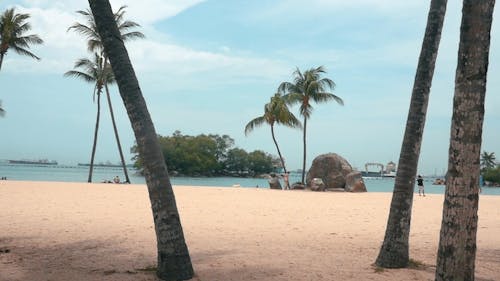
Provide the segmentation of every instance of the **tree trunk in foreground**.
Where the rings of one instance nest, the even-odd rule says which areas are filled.
[[[455,281],[474,280],[475,265],[478,200],[480,165],[480,157],[486,86],[492,17],[495,0],[465,0],[463,4],[460,41],[456,74],[454,99],[449,152],[449,158],[443,214],[437,258],[435,280],[451,280]]]
[[[125,181],[126,183],[130,183],[130,181],[122,149],[117,128],[113,110],[111,99],[110,97],[108,85],[105,82],[105,87],[107,99],[113,127],[115,136],[121,161],[121,162],[125,177]],[[106,65],[107,58],[105,58],[105,62],[104,62]]]
[[[409,238],[414,186],[426,116],[430,91],[441,35],[446,10],[447,0],[432,0],[428,16],[427,25],[417,68],[405,132],[400,155],[391,205],[384,240],[378,256],[375,262],[377,266],[388,268],[397,268],[406,267],[409,262]]]
[[[284,173],[288,173],[287,172],[285,165],[284,160],[283,158],[277,142],[275,137],[274,130],[274,125],[271,125],[271,128],[272,138],[276,147],[278,153],[281,161],[282,166],[284,170]]]
[[[144,162],[144,171],[150,199],[157,238],[158,264],[157,273],[158,277],[164,280],[186,280],[192,278],[194,274],[187,246],[184,237],[179,215],[176,204],[174,195],[163,156],[161,152],[156,132],[132,66],[118,29],[108,0],[88,0],[94,16],[98,31],[102,39],[105,51],[108,56],[119,87],[121,96],[123,100],[135,134],[139,153]]]
[[[95,155],[97,142],[98,136],[98,132],[100,120],[100,100],[102,89],[103,88],[98,88],[97,91],[97,114],[95,128],[94,135],[93,148],[92,146],[91,158],[89,167],[89,171],[88,182],[90,183],[92,182],[93,170]]]

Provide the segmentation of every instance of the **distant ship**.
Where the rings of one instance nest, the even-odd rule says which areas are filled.
[[[103,163],[102,163],[97,163],[99,164],[93,164],[94,167],[122,167],[122,164]],[[78,163],[78,167],[79,166],[89,167],[91,165],[88,163]],[[133,167],[133,164],[127,164],[124,166],[129,167]]]
[[[54,161],[55,160],[50,161],[46,159],[43,159],[39,160],[8,160],[8,163],[11,164],[18,164],[35,165],[58,165],[58,162]]]
[[[362,176],[365,177],[395,177],[396,175],[396,165],[395,163],[391,161],[386,165],[386,169],[384,169],[384,165],[380,163],[366,163],[365,166],[365,171],[361,171]],[[375,166],[379,168],[379,171],[370,171],[367,169],[371,166]]]

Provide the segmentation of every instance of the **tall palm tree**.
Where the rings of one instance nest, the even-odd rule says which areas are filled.
[[[164,158],[160,147],[158,138],[144,99],[136,76],[123,41],[116,38],[120,38],[120,33],[112,12],[109,0],[88,0],[95,19],[97,29],[104,46],[105,51],[109,58],[121,95],[135,134],[138,151],[144,165],[144,171],[151,204],[157,240],[157,275],[164,280],[187,280],[192,278],[194,274],[189,252],[184,237],[182,227],[175,199]]]
[[[65,73],[64,76],[69,77],[75,77],[83,80],[86,82],[95,84],[94,88],[93,97],[97,97],[97,113],[94,134],[94,138],[91,156],[88,182],[92,182],[93,167],[94,163],[97,142],[101,107],[100,104],[100,99],[103,88],[108,84],[116,82],[115,81],[111,66],[103,64],[103,57],[99,54],[95,52],[93,61],[86,59],[79,59],[74,66],[75,70],[72,70]]]
[[[484,105],[489,56],[491,26],[495,0],[464,0],[463,5],[457,68],[456,72],[453,108],[445,198],[443,206],[443,213],[437,257],[435,280],[475,280],[475,267],[478,201],[480,169],[480,154],[482,138],[482,129],[484,117]]]
[[[68,30],[73,30],[87,38],[87,47],[90,52],[99,52],[104,57],[102,67],[105,68],[108,63],[107,57],[104,51],[102,41],[97,31],[94,18],[90,10],[80,10],[76,12],[83,16],[86,22],[85,24],[80,23],[76,23],[69,27]],[[133,21],[125,20],[124,17],[126,6],[121,6],[115,14],[114,12],[114,17],[119,29],[122,41],[127,41],[146,37],[142,33],[131,29],[141,26]],[[122,148],[115,119],[109,91],[108,84],[104,80],[104,86],[105,90],[110,113],[115,136],[124,173],[126,182],[130,183]]]
[[[495,154],[494,152],[490,153],[483,151],[483,154],[481,154],[480,165],[482,170],[490,169],[495,167],[496,165],[496,159]]]
[[[389,215],[384,240],[376,261],[377,266],[388,268],[397,268],[406,267],[409,262],[409,237],[412,205],[413,199],[413,191],[417,169],[430,91],[440,40],[442,28],[446,10],[447,0],[432,0],[430,6],[425,33],[416,72],[404,137],[401,150]]]
[[[4,57],[9,49],[14,50],[17,54],[28,56],[38,60],[41,58],[29,51],[30,45],[42,44],[43,40],[37,35],[33,34],[29,35],[25,35],[31,28],[31,24],[26,21],[30,18],[30,14],[16,14],[14,8],[6,10],[3,14],[0,15],[0,69],[1,69]]]
[[[324,66],[308,69],[303,73],[297,68],[294,72],[294,82],[282,82],[279,87],[279,92],[280,92],[285,94],[284,99],[291,104],[300,104],[300,115],[303,116],[303,161],[301,181],[304,185],[306,158],[306,145],[307,121],[310,117],[313,109],[311,102],[320,103],[324,103],[333,100],[337,102],[338,104],[343,105],[343,100],[339,97],[327,91],[335,89],[335,83],[330,78],[323,78],[320,76],[326,72]]]
[[[293,128],[302,128],[300,121],[290,112],[286,103],[282,97],[280,93],[276,93],[271,99],[269,103],[264,106],[264,113],[263,115],[252,120],[246,125],[245,130],[245,135],[248,135],[255,127],[260,126],[266,123],[271,126],[271,132],[273,140],[280,158],[283,169],[285,173],[287,172],[284,161],[274,134],[274,124],[281,124]]]

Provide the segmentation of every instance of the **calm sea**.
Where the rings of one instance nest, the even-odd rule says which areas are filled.
[[[0,164],[0,177],[6,177],[10,180],[43,181],[76,182],[86,182],[88,177],[88,167],[79,166],[49,165],[38,165]],[[188,177],[170,177],[173,185],[207,186],[230,187],[237,185],[244,187],[268,187],[267,179],[253,178],[215,177],[210,178]],[[394,179],[390,178],[366,178],[365,183],[369,192],[392,192],[394,185]],[[93,174],[93,182],[101,182],[105,180],[112,180],[115,176],[119,176],[121,180],[124,180],[123,169],[115,167],[95,167]],[[432,185],[434,178],[425,178],[425,193],[444,194],[444,186]],[[135,184],[145,184],[145,178],[139,175],[135,169],[129,168],[128,172],[131,182]],[[490,188],[484,187],[481,194],[494,195],[500,195],[500,188]],[[291,173],[290,178],[290,183],[300,181],[300,174]]]

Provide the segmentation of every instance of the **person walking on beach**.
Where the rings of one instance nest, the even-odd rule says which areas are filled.
[[[424,187],[423,180],[423,179],[421,175],[418,175],[417,179],[417,183],[419,194],[419,196],[423,196],[422,195],[425,197]]]
[[[284,188],[285,190],[288,189],[288,190],[290,189],[289,180],[289,172],[285,172],[283,175],[284,184]]]

